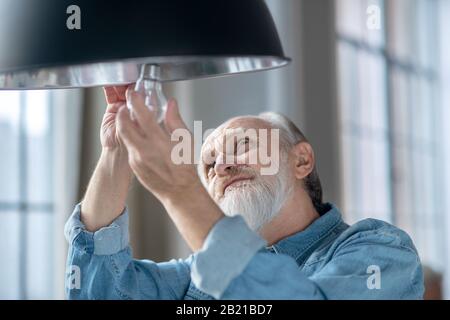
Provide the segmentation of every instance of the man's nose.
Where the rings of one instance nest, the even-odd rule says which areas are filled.
[[[227,175],[233,168],[237,166],[234,157],[230,156],[228,156],[228,160],[225,155],[221,154],[216,158],[216,162],[214,168],[216,175],[221,176]]]

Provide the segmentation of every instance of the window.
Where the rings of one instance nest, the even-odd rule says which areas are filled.
[[[390,167],[389,127],[388,92],[386,84],[388,64],[385,57],[384,50],[385,39],[383,33],[379,31],[369,31],[366,26],[366,9],[371,3],[382,9],[383,2],[363,1],[338,1],[336,7],[338,11],[338,58],[340,94],[340,111],[342,139],[344,198],[344,210],[350,222],[354,222],[368,216],[392,222],[393,205],[390,178],[391,174]]]
[[[444,2],[437,0],[336,0],[337,41],[340,118],[344,190],[344,210],[350,223],[368,217],[379,218],[395,224],[410,234],[419,252],[423,264],[441,272],[445,271],[445,257],[448,253],[445,240],[445,194],[443,169],[444,159],[440,138],[443,132],[440,123],[443,112],[443,105],[440,100],[439,29],[440,31],[439,12]],[[381,9],[381,28],[377,30],[367,27],[369,5]]]
[[[48,91],[0,91],[0,233],[2,237],[0,244],[0,254],[2,258],[0,277],[0,299],[28,299],[50,298],[54,295],[52,291],[53,245],[53,199],[52,141],[51,96]]]

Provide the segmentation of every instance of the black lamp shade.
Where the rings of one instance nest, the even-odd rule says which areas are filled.
[[[180,80],[275,68],[286,64],[290,61],[284,55],[273,20],[267,7],[263,0],[163,0],[159,1],[149,0],[0,0],[0,89],[28,89],[60,87],[82,87],[135,82],[142,64],[157,64],[161,73],[154,75],[155,79],[162,81]],[[67,13],[67,8],[74,4],[80,8],[79,20],[81,29],[68,29],[67,22],[74,12]]]

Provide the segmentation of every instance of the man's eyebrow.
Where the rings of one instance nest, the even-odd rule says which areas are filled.
[[[204,143],[204,147],[203,147],[201,152],[202,156],[206,153],[211,153],[211,151],[215,152],[215,141],[218,139],[224,139],[238,135],[239,138],[243,138],[252,137],[252,135],[246,135],[247,130],[254,130],[257,132],[257,128],[233,127],[232,127],[230,128],[224,128],[218,132],[214,132],[209,135],[205,140]]]
[[[224,129],[225,135],[225,136],[237,133],[244,132],[246,131],[246,128],[242,127],[230,127],[232,128],[228,128]]]
[[[237,127],[229,128],[225,129],[225,137],[234,135],[238,134],[239,136],[243,135],[244,137],[253,136],[253,133],[258,134],[259,130],[263,129],[265,128],[261,128],[254,126],[256,127]]]

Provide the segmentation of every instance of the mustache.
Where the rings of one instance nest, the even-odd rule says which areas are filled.
[[[223,178],[217,179],[215,182],[215,186],[214,186],[216,190],[220,190],[223,194],[224,193],[224,189],[230,181],[241,178],[244,178],[257,179],[258,175],[257,170],[254,169],[250,167],[245,166],[242,166],[238,167],[234,167],[230,168],[230,171],[228,176]]]

